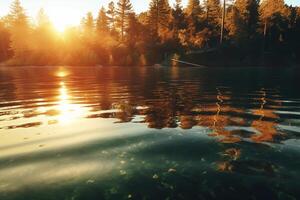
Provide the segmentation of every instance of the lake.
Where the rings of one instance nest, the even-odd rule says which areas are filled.
[[[0,200],[17,200],[21,199],[40,200],[64,199],[68,200],[121,199],[280,199],[300,199],[300,69],[218,68],[209,69],[199,68],[131,67],[65,67],[0,67]]]

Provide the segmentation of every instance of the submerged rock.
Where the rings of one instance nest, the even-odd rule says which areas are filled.
[[[231,160],[233,161],[229,161],[221,163],[218,166],[218,170],[224,172],[235,172],[245,174],[254,175],[273,176],[274,176],[277,171],[278,171],[276,166],[269,162],[261,161],[249,160],[243,161]]]

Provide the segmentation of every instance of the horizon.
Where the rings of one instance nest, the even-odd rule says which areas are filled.
[[[41,8],[43,8],[53,24],[58,31],[64,31],[68,27],[76,26],[80,24],[81,19],[85,16],[87,12],[92,12],[94,17],[96,17],[101,7],[104,6],[106,9],[108,4],[112,0],[89,0],[90,2],[84,4],[79,0],[67,0],[63,1],[59,0],[46,0],[37,2],[34,0],[21,0],[21,4],[25,9],[27,14],[31,19],[35,20],[38,12]],[[146,0],[148,1],[146,3],[139,0],[131,0],[132,5],[133,9],[136,13],[140,13],[147,10],[149,7],[150,0]],[[4,0],[0,2],[0,18],[8,14],[9,12],[10,6],[13,0]],[[300,0],[288,0],[285,4],[296,6],[300,6]],[[183,0],[182,5],[186,7],[188,0]],[[168,0],[171,6],[175,3],[175,0]],[[118,0],[114,0],[115,4]],[[65,15],[66,12],[69,15]],[[65,20],[60,20],[63,18]]]

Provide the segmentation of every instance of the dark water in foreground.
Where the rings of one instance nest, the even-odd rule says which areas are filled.
[[[5,67],[0,69],[0,199],[52,199],[80,200],[107,199],[289,199],[300,199],[300,71],[293,69],[280,70],[268,69],[249,69],[147,68],[129,68],[113,67],[109,68],[91,67]]]

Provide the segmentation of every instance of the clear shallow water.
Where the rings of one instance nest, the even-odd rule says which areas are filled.
[[[300,71],[295,69],[218,69],[137,67],[133,68],[115,67],[108,68],[94,67],[2,67],[0,71],[0,199],[158,199],[300,199],[300,184],[300,89]]]

